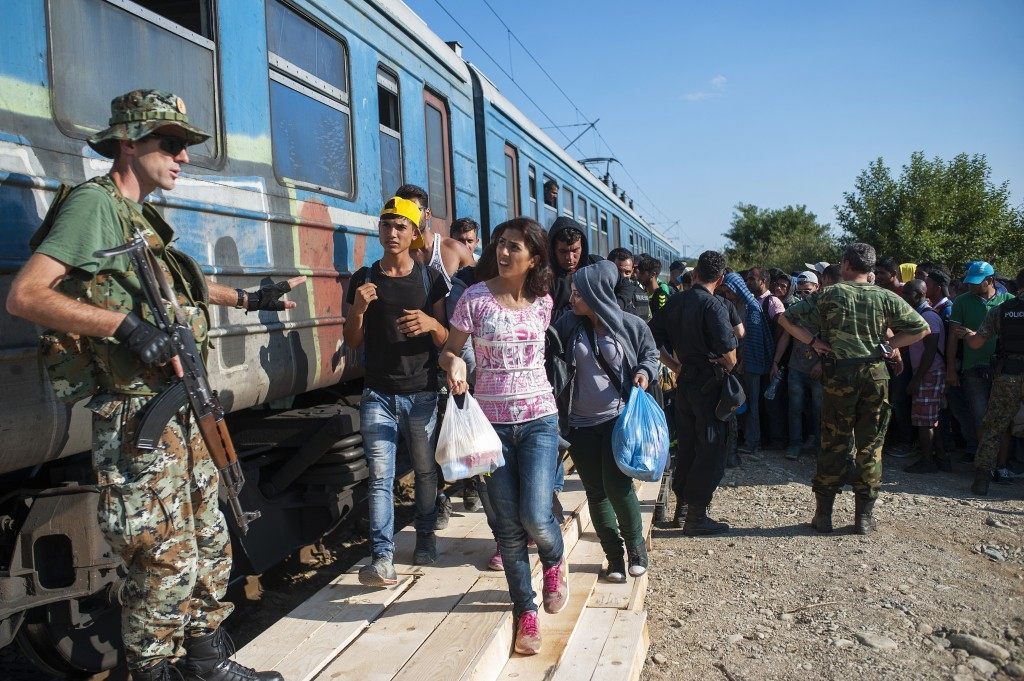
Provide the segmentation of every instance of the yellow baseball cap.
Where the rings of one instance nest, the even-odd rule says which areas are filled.
[[[381,211],[380,216],[382,218],[389,216],[400,216],[408,219],[413,223],[414,227],[419,227],[421,216],[421,211],[417,203],[410,200],[395,196],[386,201]]]

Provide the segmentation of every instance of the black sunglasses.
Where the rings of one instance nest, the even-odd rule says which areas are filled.
[[[152,133],[146,136],[147,139],[151,138],[159,140],[159,148],[172,156],[176,156],[189,146],[187,141],[182,138],[174,136],[156,133]]]

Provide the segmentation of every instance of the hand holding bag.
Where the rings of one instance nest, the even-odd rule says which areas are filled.
[[[643,390],[634,388],[631,392],[625,408],[618,416],[612,432],[612,445],[613,457],[619,469],[627,476],[644,481],[653,482],[660,480],[668,461],[669,445],[670,440],[667,423],[664,412],[653,398]]]
[[[435,452],[435,459],[441,467],[445,480],[452,481],[469,478],[478,475],[487,475],[504,465],[501,440],[473,396],[467,392],[462,395],[449,394],[445,416],[441,427]]]

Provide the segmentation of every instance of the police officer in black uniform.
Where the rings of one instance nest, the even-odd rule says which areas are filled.
[[[725,257],[716,251],[704,251],[693,273],[693,285],[689,290],[671,297],[662,312],[651,323],[655,339],[662,352],[662,361],[677,374],[676,418],[679,443],[673,480],[673,490],[677,498],[677,518],[685,514],[683,533],[689,536],[719,534],[727,531],[730,527],[707,516],[707,509],[724,473],[726,454],[726,423],[718,418],[715,412],[725,375],[736,365],[737,340],[724,302],[713,294],[723,281],[726,267]]]

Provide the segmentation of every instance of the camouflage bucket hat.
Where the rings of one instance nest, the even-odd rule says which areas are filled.
[[[201,144],[211,136],[189,123],[184,100],[171,93],[155,90],[135,90],[114,98],[111,102],[111,116],[108,123],[109,127],[97,133],[88,139],[88,144],[96,151],[107,158],[113,158],[117,140],[139,140],[161,127],[172,125],[184,131],[186,140],[189,145]]]

